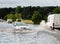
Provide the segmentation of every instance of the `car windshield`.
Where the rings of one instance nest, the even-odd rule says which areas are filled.
[[[27,26],[27,24],[23,23],[16,23],[16,26]]]

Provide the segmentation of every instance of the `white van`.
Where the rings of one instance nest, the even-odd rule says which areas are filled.
[[[12,23],[12,19],[7,19],[7,23]]]
[[[56,29],[60,29],[60,14],[52,14],[48,16],[48,22],[52,22],[51,23],[50,25],[52,26],[49,26],[53,29],[52,30]],[[52,24],[53,25],[51,25],[51,24]]]

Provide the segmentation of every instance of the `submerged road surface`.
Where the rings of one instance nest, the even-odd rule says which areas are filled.
[[[60,35],[53,33],[45,31],[38,31],[40,32],[27,33],[18,33],[16,34],[12,33],[0,32],[0,44],[60,44]]]
[[[25,33],[12,33],[12,32],[4,32],[4,31],[13,30],[13,26],[11,26],[11,24],[8,25],[8,24],[3,24],[3,23],[0,23],[0,29],[1,31],[0,31],[0,44],[60,44],[60,34],[59,34],[59,31],[57,31],[55,32],[55,31],[52,31],[52,30],[50,31],[50,30],[42,30],[43,27],[40,27],[39,29],[42,29],[40,31],[34,32],[34,31],[29,33],[29,32],[25,32]],[[33,30],[34,30],[34,27]],[[39,30],[37,29],[37,30]],[[11,27],[12,27],[12,28]],[[7,30],[6,29],[7,29]]]

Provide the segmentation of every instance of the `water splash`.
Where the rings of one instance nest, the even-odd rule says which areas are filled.
[[[53,15],[49,15],[46,23],[43,19],[41,22],[39,26],[40,27],[38,27],[35,29],[46,30],[44,29],[49,30],[51,29],[50,27],[50,25],[51,27],[54,21],[54,13]]]

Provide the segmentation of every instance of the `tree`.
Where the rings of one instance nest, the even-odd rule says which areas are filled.
[[[20,6],[17,6],[15,13],[20,13],[22,11]]]
[[[15,15],[10,13],[10,14],[7,15],[3,18],[6,19],[12,19],[14,22],[16,20],[16,16]]]
[[[53,13],[60,13],[60,7],[56,7],[53,11]]]
[[[20,13],[22,10],[20,6],[17,6],[15,13],[16,20],[17,19],[21,19],[21,13]]]
[[[34,23],[35,24],[39,24],[41,21],[41,14],[37,11],[36,11],[33,13],[32,20]]]
[[[32,11],[31,10],[31,6],[27,6],[29,7],[23,7],[22,14],[22,18],[25,19],[30,19],[32,15],[31,13]]]
[[[15,15],[16,19],[21,19],[21,14],[19,13],[20,14],[16,13]]]

